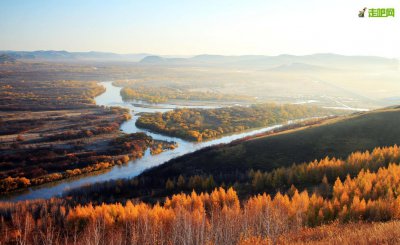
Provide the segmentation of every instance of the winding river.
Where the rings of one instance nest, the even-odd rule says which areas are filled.
[[[124,102],[120,95],[121,88],[113,85],[112,82],[101,82],[107,91],[95,98],[96,104],[102,106],[118,106],[128,108],[132,115],[132,119],[123,123],[120,128],[123,132],[127,133],[144,132],[155,139],[170,141],[174,141],[178,143],[178,147],[176,149],[163,152],[157,155],[151,155],[148,150],[142,158],[131,161],[127,164],[122,166],[116,166],[108,170],[68,179],[29,188],[25,191],[12,194],[13,195],[1,198],[7,201],[17,201],[41,198],[48,198],[61,195],[66,190],[79,187],[85,185],[110,180],[124,178],[129,178],[137,176],[147,169],[164,163],[172,159],[208,146],[231,142],[238,139],[272,130],[282,126],[278,125],[231,135],[209,141],[197,143],[189,142],[178,138],[166,136],[159,134],[150,132],[146,130],[137,128],[135,123],[139,116],[138,114],[144,112],[164,112],[178,108],[186,107],[195,108],[215,108],[215,106],[179,106],[171,104],[160,104],[154,105],[141,102]]]

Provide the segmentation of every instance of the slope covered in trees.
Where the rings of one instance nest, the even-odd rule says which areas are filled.
[[[362,234],[355,232],[351,222],[366,222],[361,224],[370,234],[365,234],[363,241],[371,241],[371,235],[387,234],[388,238],[381,238],[382,243],[388,239],[398,241],[399,235],[384,232],[378,227],[388,227],[384,224],[374,224],[369,222],[384,222],[400,219],[400,149],[396,146],[383,148],[378,148],[371,152],[353,153],[345,160],[327,159],[271,172],[273,177],[280,172],[299,178],[300,182],[288,182],[289,178],[276,182],[274,187],[283,190],[285,185],[292,183],[291,189],[271,195],[258,189],[258,193],[241,199],[233,187],[221,188],[210,187],[210,192],[200,192],[180,193],[168,197],[160,203],[150,204],[131,199],[120,203],[94,205],[90,203],[78,205],[74,196],[70,196],[63,199],[40,200],[15,203],[0,203],[0,242],[5,243],[34,244],[42,243],[61,244],[195,244],[242,244],[297,243],[315,241],[332,241],[331,232],[338,232],[341,236],[348,235],[344,242],[355,241]],[[293,184],[313,183],[314,177],[323,176],[320,187],[311,189],[302,187],[299,191]],[[179,179],[177,185],[178,190],[185,182]],[[118,188],[123,188],[123,182],[118,182]],[[397,222],[391,222],[392,226],[397,226]],[[333,180],[327,180],[329,175]],[[271,180],[267,177],[264,181]]]
[[[264,193],[253,196],[241,203],[235,191],[231,187],[227,190],[220,188],[216,189],[209,194],[192,192],[190,195],[180,194],[167,198],[163,204],[149,205],[144,203],[104,204],[97,206],[90,205],[72,207],[64,200],[59,200],[24,202],[16,204],[2,203],[0,207],[2,242],[15,242],[25,244],[49,243],[56,244],[64,243],[85,244],[113,244],[117,243],[138,244],[249,244],[282,242],[302,239],[295,236],[304,231],[304,227],[312,227],[335,221],[342,223],[361,221],[386,221],[400,218],[400,197],[397,192],[389,192],[393,189],[398,190],[400,186],[400,166],[391,164],[388,168],[380,168],[377,173],[367,173],[363,170],[354,178],[347,177],[344,184],[338,179],[333,187],[331,198],[325,198],[316,193],[310,194],[306,191],[298,192],[294,187],[292,193],[286,194],[277,193],[274,197]]]
[[[282,123],[285,123],[290,120],[325,116],[329,116],[338,112],[311,106],[295,105],[285,104],[287,105],[267,104],[258,104],[247,107],[243,106],[238,106],[214,109],[178,109],[162,113],[148,113],[142,114],[136,122],[137,126],[155,131],[161,133],[186,139],[192,141],[200,141],[207,140],[219,137],[223,135],[240,132],[250,129],[264,127]]]
[[[170,173],[166,176],[160,175],[153,175],[152,171],[143,174],[137,178],[107,182],[70,191],[66,195],[79,202],[84,203],[90,201],[97,203],[108,202],[109,199],[115,200],[124,201],[130,198],[140,198],[147,201],[161,200],[161,198],[174,193],[184,192],[189,193],[193,190],[199,191],[210,191],[217,186],[234,186],[241,198],[246,197],[250,195],[265,192],[269,193],[284,192],[293,192],[292,187],[293,186],[318,192],[321,196],[327,197],[331,195],[330,191],[335,182],[338,178],[344,181],[347,176],[354,177],[363,170],[374,172],[378,171],[381,167],[389,167],[390,163],[400,164],[400,148],[396,145],[392,147],[375,148],[372,152],[356,152],[351,154],[345,159],[325,158],[318,161],[316,160],[309,163],[295,164],[289,167],[282,167],[269,171],[251,170],[244,172],[237,172],[230,174],[203,175],[199,174],[191,175],[174,175]]]
[[[149,171],[149,175],[156,176],[172,177],[181,175],[185,176],[200,175],[227,176],[232,175],[234,179],[236,172],[245,173],[251,169],[265,171],[270,171],[277,168],[290,166],[294,163],[310,162],[316,159],[331,158],[345,158],[354,151],[372,151],[374,147],[400,145],[400,108],[389,108],[380,110],[328,120],[319,125],[308,126],[303,128],[266,136],[262,136],[232,143],[208,148],[174,159],[163,165]]]

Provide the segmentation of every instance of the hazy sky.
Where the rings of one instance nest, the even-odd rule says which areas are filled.
[[[0,0],[0,50],[30,50],[107,51],[121,53],[141,53],[186,55],[201,54],[223,54],[230,55],[253,54],[275,55],[280,54],[306,54],[323,52],[400,57],[400,0],[332,0],[328,1],[314,0],[236,0],[183,0],[179,1],[169,0],[145,0],[141,1],[127,0],[14,0]],[[375,8],[394,7],[398,12],[396,18],[358,18],[358,11],[364,7]]]

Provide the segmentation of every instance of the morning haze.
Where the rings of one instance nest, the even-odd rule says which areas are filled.
[[[2,0],[0,8],[0,244],[157,244],[186,245],[191,244],[252,245],[273,244],[400,244],[400,147],[400,65],[398,1],[389,0],[373,1],[342,0],[326,2],[316,0],[271,2],[258,0],[151,1]]]

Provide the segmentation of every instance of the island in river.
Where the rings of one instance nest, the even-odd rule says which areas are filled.
[[[108,171],[96,171],[97,174],[88,175],[83,173],[74,178],[66,178],[80,173],[75,166],[63,165],[59,165],[66,167],[60,181],[53,182],[55,179],[46,179],[52,181],[51,185],[41,185],[28,189],[29,186],[23,185],[16,189],[25,189],[25,191],[2,196],[2,200],[10,200],[14,201],[41,198],[48,198],[61,195],[67,190],[80,187],[84,185],[97,183],[109,180],[114,180],[124,178],[131,178],[137,176],[147,169],[160,165],[172,159],[198,150],[207,147],[220,144],[227,143],[250,136],[278,129],[287,124],[293,124],[294,121],[290,121],[279,124],[275,124],[270,126],[224,136],[217,139],[201,142],[189,142],[185,140],[149,131],[149,130],[139,128],[135,125],[141,113],[162,113],[188,106],[183,106],[167,104],[157,104],[157,106],[147,106],[145,102],[134,103],[123,101],[120,94],[121,88],[113,85],[112,82],[101,82],[100,91],[94,101],[88,97],[90,102],[88,106],[93,109],[113,113],[119,112],[122,119],[115,125],[116,119],[110,119],[116,127],[110,132],[98,135],[93,135],[89,136],[85,135],[81,138],[73,139],[81,144],[91,143],[91,139],[98,139],[96,144],[87,144],[87,150],[98,152],[103,147],[108,150],[106,138],[110,142],[128,134],[145,133],[155,143],[144,151],[139,150],[141,157],[130,157],[129,161],[125,164],[119,165],[118,159],[113,160],[115,164],[106,164]],[[81,112],[77,118],[70,118],[76,123],[88,123],[97,127],[93,116],[89,116]],[[191,105],[190,108],[199,108],[214,109],[210,106],[196,105]],[[85,82],[77,82],[77,86],[85,87]],[[61,170],[52,168],[53,173],[59,174]],[[52,143],[47,145],[54,147],[58,141]],[[99,86],[95,83],[87,83],[91,86]],[[160,147],[163,149],[174,149],[160,152]],[[14,134],[14,142],[18,134],[18,133]],[[66,170],[70,170],[68,175],[66,175]],[[105,121],[98,118],[100,123]],[[65,153],[60,151],[59,155]],[[159,153],[155,155],[150,152]],[[119,167],[110,168],[115,165]],[[123,158],[119,161],[123,162]],[[160,142],[165,142],[160,145]],[[48,120],[51,122],[55,120]]]
[[[120,165],[143,156],[148,148],[151,154],[157,154],[176,147],[175,143],[158,140],[153,140],[151,136],[141,133],[125,134],[120,131],[120,125],[131,118],[130,110],[119,107],[102,107],[95,105],[93,98],[105,92],[105,88],[95,82],[66,81],[40,82],[16,81],[12,83],[2,84],[0,116],[0,195],[29,187],[110,168],[116,165]]]
[[[343,114],[343,111],[321,108],[316,106],[287,104],[281,105],[269,103],[257,104],[249,106],[237,106],[209,109],[186,108],[160,113],[142,113],[135,124],[139,127],[163,134],[182,138],[191,141],[203,141],[218,138],[224,135],[246,131],[252,129],[265,127],[273,125],[306,118],[325,117],[333,115]]]

